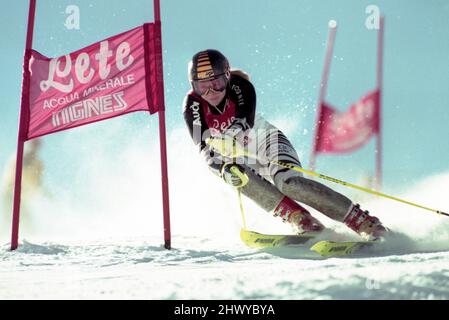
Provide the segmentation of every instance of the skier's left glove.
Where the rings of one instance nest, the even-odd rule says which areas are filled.
[[[225,164],[224,164],[221,171],[222,177],[225,181],[227,183],[237,188],[240,188],[245,186],[248,182],[248,176],[247,176],[243,167],[237,164],[233,163],[227,163]]]

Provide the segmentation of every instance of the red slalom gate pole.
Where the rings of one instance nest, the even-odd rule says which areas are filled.
[[[18,244],[20,213],[21,191],[22,178],[23,160],[24,144],[27,138],[27,123],[29,115],[29,96],[30,80],[29,63],[31,56],[32,42],[33,38],[35,14],[36,0],[30,0],[29,5],[29,9],[27,31],[23,67],[22,92],[20,110],[16,162],[16,166],[14,192],[12,225],[11,246],[11,250],[17,249]]]
[[[319,137],[318,134],[318,129],[320,126],[319,122],[321,117],[322,107],[322,103],[326,94],[330,68],[335,40],[336,36],[337,26],[335,21],[329,21],[329,32],[327,42],[327,46],[322,76],[320,84],[319,96],[317,106],[317,115],[315,131],[311,156],[309,163],[309,167],[312,172],[315,168],[316,156],[316,149],[318,142]]]
[[[169,196],[168,173],[167,157],[166,136],[165,113],[164,88],[163,71],[162,39],[161,34],[160,2],[160,0],[154,0],[154,8],[155,30],[156,28],[155,37],[156,61],[157,83],[157,87],[159,107],[158,113],[159,119],[160,150],[161,158],[162,189],[163,205],[164,235],[164,247],[167,249],[171,249],[170,211],[169,204]]]
[[[380,17],[380,22],[378,34],[377,71],[377,87],[379,91],[379,125],[376,143],[376,187],[377,191],[380,191],[382,187],[382,159],[383,155],[382,150],[382,106],[383,84],[383,53],[384,31],[384,17]]]

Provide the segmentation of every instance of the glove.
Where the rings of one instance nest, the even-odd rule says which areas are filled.
[[[237,164],[231,163],[226,163],[225,165],[224,163],[221,173],[222,173],[222,177],[225,181],[227,183],[233,186],[233,187],[240,188],[244,186],[248,183],[248,177],[245,173],[245,171],[243,167]]]
[[[243,146],[231,136],[224,134],[223,134],[207,139],[206,142],[209,145],[216,151],[225,157],[234,158],[240,157],[245,155],[245,151]]]

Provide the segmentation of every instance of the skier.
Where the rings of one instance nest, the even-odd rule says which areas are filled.
[[[299,172],[278,166],[271,161],[275,160],[300,167],[301,163],[293,146],[282,132],[263,118],[255,115],[256,103],[255,90],[247,74],[241,70],[231,70],[227,58],[218,50],[208,49],[195,54],[189,64],[189,78],[192,88],[186,95],[183,105],[185,121],[194,143],[204,157],[212,172],[234,187],[239,188],[243,194],[251,199],[268,212],[272,212],[291,225],[297,233],[315,233],[323,230],[324,226],[296,201],[306,204],[333,219],[344,223],[351,229],[366,239],[376,239],[382,236],[387,230],[376,217],[370,215],[343,195],[318,182],[306,178]],[[213,150],[206,142],[208,138],[218,138],[234,142],[257,153],[257,160],[245,158],[232,159]],[[245,174],[249,179],[242,179]]]

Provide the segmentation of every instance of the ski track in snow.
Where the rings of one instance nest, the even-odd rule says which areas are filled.
[[[449,252],[439,252],[396,254],[371,257],[366,256],[358,257],[322,259],[307,253],[306,249],[285,249],[280,251],[268,252],[247,248],[238,243],[223,244],[200,237],[174,237],[174,243],[180,244],[171,250],[165,250],[160,244],[160,239],[153,238],[121,240],[117,239],[63,244],[47,243],[31,243],[24,241],[16,252],[11,252],[5,244],[0,253],[0,299],[6,299],[305,299],[449,299]],[[291,254],[303,250],[298,256]]]

